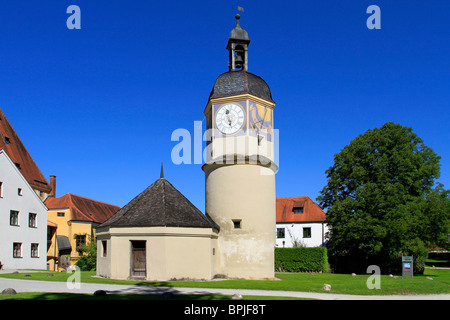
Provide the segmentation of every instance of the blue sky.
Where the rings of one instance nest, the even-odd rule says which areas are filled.
[[[193,132],[194,122],[203,120],[203,111],[216,77],[227,70],[228,53],[225,49],[229,33],[235,25],[237,1],[122,1],[85,0],[62,1],[4,1],[0,7],[0,105],[45,176],[57,175],[57,197],[68,192],[123,206],[157,179],[163,161],[166,178],[200,209],[204,211],[204,174],[199,164],[176,165],[171,162],[171,150],[177,143],[170,140],[174,129],[183,128]],[[391,0],[334,0],[270,1],[240,0],[242,27],[248,31],[251,41],[249,49],[249,71],[262,77],[270,85],[275,103],[275,127],[280,130],[280,169],[276,177],[277,196],[308,196],[315,199],[326,183],[325,171],[333,162],[333,156],[358,135],[390,121],[411,127],[441,158],[441,183],[450,188],[449,112],[450,102],[450,28],[448,21],[450,2],[446,0],[415,1]],[[66,8],[73,3],[81,8],[81,30],[68,30]],[[381,30],[368,30],[366,8],[373,3],[381,8]]]

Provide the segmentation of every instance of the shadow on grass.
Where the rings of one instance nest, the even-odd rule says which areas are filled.
[[[140,300],[231,300],[230,296],[215,295],[207,294],[177,294],[172,292],[169,294],[166,293],[162,294],[153,293],[149,294],[142,293],[136,294],[126,294],[116,293],[113,291],[108,291],[107,295],[101,296],[96,296],[92,294],[62,293],[19,293],[15,295],[5,296],[1,297],[0,300],[39,300],[54,301],[52,300],[63,301],[92,300],[94,301],[101,300],[121,300],[125,301]]]

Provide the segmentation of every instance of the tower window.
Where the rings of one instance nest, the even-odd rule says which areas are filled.
[[[232,220],[233,222],[234,229],[241,229],[241,220]]]

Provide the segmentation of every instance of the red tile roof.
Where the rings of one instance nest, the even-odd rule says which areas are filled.
[[[71,209],[72,215],[70,220],[87,221],[102,223],[111,217],[116,212],[120,209],[120,207],[95,200],[94,200],[69,193],[59,198],[50,197],[46,199],[45,204],[49,210],[62,209]]]
[[[325,221],[326,215],[322,209],[313,201],[309,197],[305,196],[298,197],[292,197],[276,198],[276,223],[287,222],[320,222]],[[297,213],[297,214],[293,211],[295,207],[303,207],[303,213]]]
[[[20,171],[32,188],[38,189],[48,193],[52,190],[48,182],[28,152],[24,145],[1,109],[0,110],[0,149],[5,150],[9,157],[18,167]]]

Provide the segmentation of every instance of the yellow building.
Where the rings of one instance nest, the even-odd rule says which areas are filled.
[[[120,207],[69,193],[59,198],[51,197],[46,199],[45,204],[48,208],[48,240],[47,265],[50,270],[57,270],[74,264],[83,253],[81,249],[81,244],[88,244],[90,240],[95,238],[95,227],[105,221],[121,208]]]

